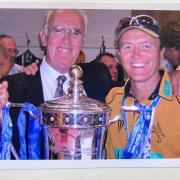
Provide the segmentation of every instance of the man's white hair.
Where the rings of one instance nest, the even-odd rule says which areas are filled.
[[[45,21],[43,27],[44,30],[47,36],[48,29],[48,26],[49,20],[51,16],[55,10],[62,11],[62,12],[68,9],[54,9],[53,10],[49,10],[47,13],[46,18],[45,16]],[[85,35],[87,32],[87,23],[88,25],[87,15],[85,11],[81,9],[69,9],[70,10],[76,11],[82,18],[84,22],[85,28]]]

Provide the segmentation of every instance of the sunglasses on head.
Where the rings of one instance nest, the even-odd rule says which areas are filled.
[[[125,30],[131,27],[135,27],[144,28],[154,32],[155,33],[159,36],[160,34],[160,29],[158,23],[155,19],[150,16],[146,15],[137,15],[139,16],[130,17],[126,17],[120,20],[117,27],[117,40]]]

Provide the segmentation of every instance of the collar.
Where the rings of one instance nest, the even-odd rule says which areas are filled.
[[[62,74],[54,69],[47,63],[46,58],[47,57],[44,57],[42,62],[40,66],[40,70],[42,74],[43,73],[44,76],[48,76],[53,82],[56,82],[57,77],[61,76],[59,75],[65,75],[69,81],[69,78],[70,80],[69,73]]]
[[[160,73],[161,71],[165,73],[163,74],[159,90],[158,94],[160,94],[158,95],[164,98],[164,99],[171,100],[173,99],[172,89],[172,85],[171,84],[169,75],[167,71],[165,70],[161,70]]]
[[[152,93],[148,99],[151,100],[155,99],[158,95],[164,98],[164,99],[171,100],[172,100],[173,97],[172,92],[172,87],[170,81],[169,75],[168,75],[167,71],[163,70],[160,70],[160,73],[162,77],[160,81],[157,85],[155,89]],[[125,98],[128,97],[135,97],[131,94],[130,93],[130,80],[128,79],[125,84],[124,89]]]

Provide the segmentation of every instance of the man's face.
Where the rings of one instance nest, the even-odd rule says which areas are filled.
[[[120,47],[119,54],[121,58],[123,66],[131,80],[135,82],[143,82],[154,79],[155,81],[159,79],[159,69],[160,59],[163,53],[163,50],[160,50],[160,43],[159,39],[156,39],[152,37],[146,33],[140,30],[136,29],[131,29],[124,33],[120,39],[119,43]]]
[[[18,51],[17,52],[17,47],[15,41],[13,39],[9,38],[4,38],[0,40],[0,44],[2,44],[5,48],[9,54],[10,56],[11,61],[12,59],[12,64],[15,59]]]
[[[172,48],[165,48],[165,56],[175,68],[179,65],[180,65],[180,49]]]
[[[53,68],[62,73],[64,73],[68,72],[70,67],[75,64],[77,58],[79,53],[83,46],[83,43],[85,26],[83,21],[79,14],[75,11],[71,10],[63,10],[65,11],[58,12],[58,11],[53,14],[49,22],[49,28],[48,33],[46,38],[47,60],[48,64],[52,66]],[[63,32],[60,32],[59,29],[63,30]]]
[[[0,78],[1,78],[8,75],[8,74],[10,70],[12,65],[11,64],[10,60],[1,55],[0,56]]]
[[[118,65],[117,61],[113,58],[107,55],[104,55],[101,59],[101,63],[105,64],[108,68],[111,76],[112,77],[112,81],[116,82],[118,79]]]

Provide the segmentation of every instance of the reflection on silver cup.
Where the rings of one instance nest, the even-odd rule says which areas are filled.
[[[94,133],[95,129],[94,128],[88,129],[71,128],[69,129],[49,128],[49,134],[48,132],[50,143],[50,144],[49,148],[52,154],[56,154],[60,159],[91,159],[96,153],[96,147],[95,149],[93,144],[94,140]]]
[[[84,114],[78,114],[74,120],[68,121],[64,121],[59,117],[67,117],[67,114],[63,116],[59,116],[57,120],[57,115],[53,115],[55,121],[54,121],[52,125],[48,121],[46,116],[46,124],[44,124],[44,135],[46,140],[45,143],[46,150],[45,155],[46,153],[46,159],[104,159],[104,140],[106,129],[105,122],[105,118],[102,122],[102,113],[99,113],[99,115],[91,114],[86,115]],[[86,123],[83,123],[81,117],[86,117]],[[61,126],[56,125],[61,123]],[[48,116],[50,120],[50,117],[48,112]],[[73,116],[70,113],[69,116]],[[104,126],[103,123],[101,123],[104,122]]]

